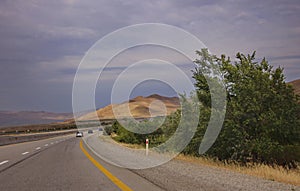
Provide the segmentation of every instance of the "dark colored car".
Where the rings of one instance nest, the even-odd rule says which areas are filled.
[[[91,134],[93,133],[93,130],[88,130],[88,133]]]

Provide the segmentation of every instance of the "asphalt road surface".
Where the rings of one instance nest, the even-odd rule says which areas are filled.
[[[43,140],[4,146],[0,147],[0,191],[21,190],[36,190],[40,191],[47,190],[78,190],[82,191],[97,190],[113,191],[118,190],[141,190],[146,191],[162,190],[161,188],[153,184],[147,180],[129,170],[111,165],[100,159],[96,156],[81,142],[81,138],[76,138],[75,135],[69,135]]]
[[[145,153],[138,153],[129,148],[125,148],[114,142],[109,141],[108,137],[102,135],[98,131],[91,134],[85,133],[84,141],[80,138],[76,138],[75,134],[48,139],[5,146],[0,146],[0,191],[26,191],[63,190],[61,191],[74,190],[87,191],[94,190],[113,191],[120,190],[129,191],[133,190],[138,191],[159,191],[163,190],[170,191],[197,191],[201,190],[206,191],[223,191],[232,190],[255,191],[288,191],[295,190],[300,191],[300,187],[263,179],[229,171],[225,169],[216,168],[198,164],[190,163],[174,159],[162,165],[147,169],[130,170],[116,166],[103,160],[109,161],[115,164],[124,164],[124,159],[126,165],[136,163],[139,167]],[[148,157],[153,162],[158,157],[150,152]],[[96,151],[97,155],[93,154],[92,150]],[[145,159],[143,163],[150,162]]]

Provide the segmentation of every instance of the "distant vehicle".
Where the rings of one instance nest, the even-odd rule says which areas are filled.
[[[103,128],[100,128],[97,130],[102,131],[103,131]]]
[[[88,133],[91,134],[93,133],[93,130],[88,130]]]
[[[76,137],[83,137],[83,133],[81,132],[76,132]]]

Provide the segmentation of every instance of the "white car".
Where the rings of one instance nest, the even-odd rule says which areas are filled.
[[[83,133],[81,132],[76,132],[76,137],[83,137]]]

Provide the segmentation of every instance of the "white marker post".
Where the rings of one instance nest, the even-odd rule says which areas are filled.
[[[149,141],[150,140],[146,139],[146,156],[148,156],[148,151]]]

